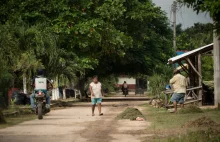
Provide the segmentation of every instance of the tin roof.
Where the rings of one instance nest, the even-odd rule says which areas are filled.
[[[187,57],[194,56],[197,54],[202,53],[209,52],[207,51],[213,50],[213,46],[214,44],[212,43],[207,45],[193,50],[182,54],[180,55],[178,55],[169,59],[168,60],[168,64],[172,64],[177,62],[180,61],[185,60]]]

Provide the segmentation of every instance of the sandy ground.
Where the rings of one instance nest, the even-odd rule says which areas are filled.
[[[28,121],[12,127],[5,128],[0,130],[0,142],[92,142],[137,142],[141,141],[145,137],[151,136],[150,134],[142,133],[138,132],[145,130],[150,124],[145,121],[116,120],[115,121],[115,117],[127,107],[130,106],[136,106],[144,102],[124,102],[120,103],[114,102],[115,103],[105,102],[106,106],[103,106],[103,110],[104,116],[99,116],[97,115],[93,117],[91,115],[91,109],[87,105],[83,106],[75,106],[71,108],[59,110],[52,111],[45,116],[43,120],[37,120]],[[96,114],[98,114],[97,111],[96,109]]]

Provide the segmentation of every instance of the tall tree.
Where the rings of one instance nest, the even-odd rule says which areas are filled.
[[[68,78],[72,78],[74,73],[82,81],[93,74],[99,74],[106,77],[110,74],[119,74],[123,73],[132,75],[140,73],[145,74],[151,74],[153,70],[157,69],[160,64],[165,62],[172,52],[171,44],[172,36],[168,20],[165,14],[160,8],[155,6],[150,0],[90,0],[92,1],[84,0],[31,0],[27,1],[21,0],[3,0],[0,4],[0,15],[2,24],[9,23],[14,23],[20,18],[31,27],[41,24],[47,25],[46,28],[42,27],[34,34],[34,43],[40,47],[31,46],[36,58],[43,64],[49,75],[53,76],[61,74],[66,74]],[[83,84],[78,86],[84,86]]]
[[[182,31],[177,37],[177,49],[180,50],[185,50],[189,51],[203,46],[209,44],[213,42],[213,24],[210,23],[206,24],[199,23],[195,23],[194,26],[188,28]],[[213,71],[214,73],[213,66],[213,58],[210,56],[204,56],[206,55],[202,56],[202,73],[204,78],[202,79],[207,80],[213,80]]]

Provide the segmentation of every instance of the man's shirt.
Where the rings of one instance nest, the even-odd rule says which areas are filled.
[[[184,76],[180,74],[176,74],[170,81],[170,84],[172,84],[174,93],[186,93],[187,81],[187,80]]]

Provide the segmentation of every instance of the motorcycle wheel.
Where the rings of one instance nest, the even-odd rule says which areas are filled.
[[[128,94],[128,91],[126,89],[125,94],[125,98]]]
[[[43,111],[42,113],[43,110],[42,109],[43,105],[42,107],[43,103],[39,102],[38,105],[38,119],[43,119]]]

